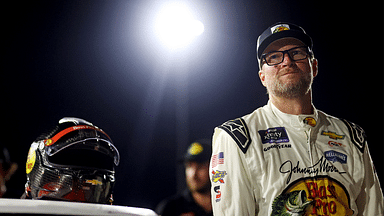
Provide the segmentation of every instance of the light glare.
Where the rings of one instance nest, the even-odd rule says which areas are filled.
[[[199,35],[204,32],[204,25],[199,21],[193,19],[192,15],[185,5],[179,4],[171,4],[163,7],[161,11],[160,11],[156,20],[156,34],[164,44],[170,48],[179,48],[184,46],[190,42],[194,37]]]

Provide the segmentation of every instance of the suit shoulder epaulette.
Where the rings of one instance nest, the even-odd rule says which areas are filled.
[[[364,130],[358,125],[349,121],[344,119],[339,119],[347,126],[351,139],[352,143],[363,153],[366,142],[366,135]]]
[[[248,128],[245,122],[242,118],[238,118],[236,119],[227,121],[217,128],[220,128],[227,132],[233,139],[241,150],[245,154],[251,143],[251,139]]]

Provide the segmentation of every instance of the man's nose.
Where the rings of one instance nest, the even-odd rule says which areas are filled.
[[[282,63],[280,64],[285,65],[289,65],[293,64],[294,61],[293,61],[288,53],[284,53],[284,58]]]

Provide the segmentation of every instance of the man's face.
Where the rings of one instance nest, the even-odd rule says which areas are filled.
[[[270,66],[265,63],[263,64],[261,69],[259,72],[259,76],[262,83],[267,89],[270,95],[274,95],[279,97],[290,98],[295,98],[306,94],[310,91],[313,79],[317,74],[317,59],[310,60],[310,58],[294,61],[288,57],[288,54],[285,54],[284,61],[276,65]],[[283,51],[298,47],[304,46],[304,44],[299,40],[292,38],[283,38],[272,43],[267,47],[264,53],[268,53],[274,51]]]
[[[199,163],[194,161],[190,161],[185,163],[186,182],[188,187],[191,192],[201,192],[199,193],[208,192],[210,189],[209,168],[209,161],[201,163]]]

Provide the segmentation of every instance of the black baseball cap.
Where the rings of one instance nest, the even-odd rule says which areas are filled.
[[[262,54],[267,47],[273,42],[277,40],[282,38],[286,38],[290,37],[295,38],[301,41],[312,50],[313,45],[312,40],[310,36],[306,34],[305,30],[301,27],[297,25],[285,22],[279,22],[269,27],[258,37],[256,46],[257,56],[258,60],[260,60]]]
[[[210,139],[200,139],[190,144],[182,160],[182,162],[195,161],[200,163],[208,161],[210,159],[212,152],[212,143]]]

